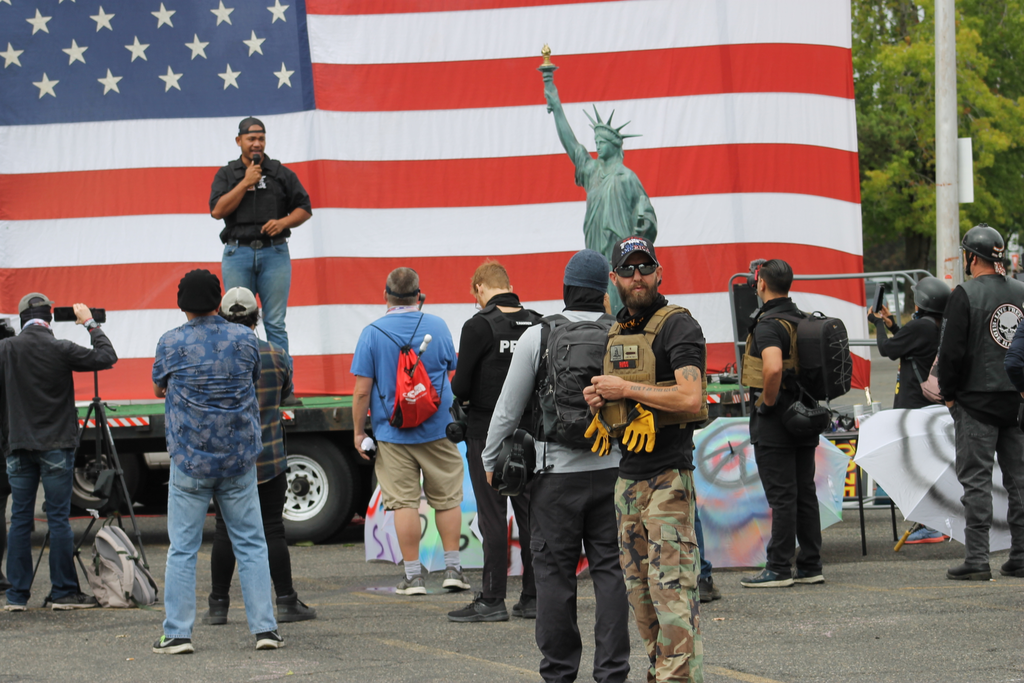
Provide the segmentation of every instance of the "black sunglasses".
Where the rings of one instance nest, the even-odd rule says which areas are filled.
[[[646,264],[632,265],[626,265],[614,269],[614,272],[620,277],[624,279],[632,279],[635,271],[638,270],[642,276],[647,276],[653,274],[658,267],[656,263],[644,263]]]

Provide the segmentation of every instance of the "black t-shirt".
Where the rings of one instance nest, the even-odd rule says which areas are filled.
[[[781,417],[785,410],[797,398],[792,383],[792,375],[788,371],[784,374],[781,388],[773,407],[765,406],[753,411],[750,421],[751,444],[769,446],[784,446],[799,447],[816,445],[819,439],[818,435],[799,437],[792,435],[782,424]],[[759,358],[764,349],[775,347],[781,349],[783,361],[790,359],[790,336],[785,326],[777,319],[763,319],[771,311],[794,312],[798,311],[790,298],[785,297],[768,301],[762,308],[762,317],[753,329],[753,348],[750,353]],[[752,403],[760,396],[761,390],[752,388],[751,397]]]
[[[283,218],[299,207],[312,214],[310,198],[296,174],[278,161],[265,157],[262,162],[264,174],[259,183],[248,190],[237,208],[224,218],[225,227],[221,232],[221,241],[238,240],[244,242],[269,238],[260,231],[268,220]],[[211,212],[220,198],[240,183],[244,178],[247,168],[239,157],[218,170],[212,183],[209,204]],[[287,238],[291,235],[290,229],[285,229],[277,236]]]
[[[669,469],[694,469],[692,454],[694,424],[678,426],[674,425],[663,428],[657,432],[652,452],[633,453],[623,446],[619,470],[620,477],[637,480],[654,477]],[[706,344],[700,325],[687,313],[677,313],[668,317],[652,344],[656,362],[656,381],[667,381],[675,379],[675,370],[689,366],[703,368]]]

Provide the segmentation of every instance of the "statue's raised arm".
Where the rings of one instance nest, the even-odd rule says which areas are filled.
[[[580,153],[586,154],[586,150],[577,140],[565,115],[559,96],[557,88],[553,81],[553,70],[543,72],[545,98],[547,102],[547,111],[553,114],[559,139],[564,149],[574,161]]]

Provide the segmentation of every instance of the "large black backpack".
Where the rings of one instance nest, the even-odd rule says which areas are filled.
[[[603,374],[603,363],[609,330],[614,322],[613,316],[603,315],[598,319],[571,322],[562,315],[557,314],[542,318],[540,367],[538,372],[537,401],[539,416],[534,432],[540,440],[557,442],[569,447],[590,449],[593,443],[583,436],[593,417],[583,395],[583,389],[591,385],[592,378]]]
[[[801,317],[787,314],[775,313],[765,315],[762,319],[776,319],[788,322],[791,340],[795,344],[790,353],[796,364],[795,371],[800,385],[814,400],[831,400],[839,397],[850,391],[852,379],[852,358],[847,330],[841,320],[828,317],[818,311]]]

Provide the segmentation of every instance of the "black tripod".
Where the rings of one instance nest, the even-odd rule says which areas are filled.
[[[125,503],[132,523],[136,542],[145,568],[149,567],[132,503],[106,415],[105,407],[99,395],[98,378],[98,371],[94,371],[94,395],[78,432],[77,440],[80,444],[85,430],[89,425],[90,418],[94,418],[95,463],[107,462],[108,467],[100,471],[93,491],[100,499],[97,509],[88,511],[93,515],[82,537],[74,548],[74,555],[83,573],[87,573],[81,558],[81,547],[88,537],[89,533],[102,513],[109,517],[116,516],[119,525],[123,528],[119,510],[121,502]],[[47,530],[33,573],[33,583],[51,534]]]

